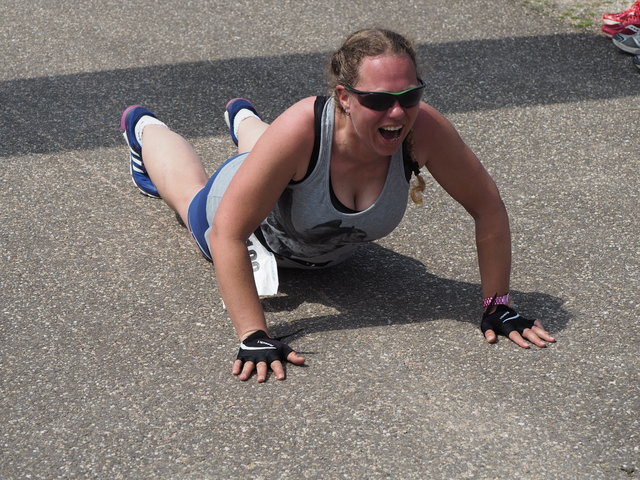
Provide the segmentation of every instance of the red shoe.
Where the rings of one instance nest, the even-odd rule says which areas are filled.
[[[628,9],[622,12],[616,13],[606,13],[602,16],[602,20],[605,25],[614,25],[621,24],[625,23],[626,17],[633,13],[640,13],[640,0],[636,0]]]
[[[615,24],[611,25],[608,24],[602,25],[601,29],[604,34],[610,37],[618,33],[621,33],[627,35],[632,35],[636,33],[640,32],[640,11],[628,15],[622,23]]]

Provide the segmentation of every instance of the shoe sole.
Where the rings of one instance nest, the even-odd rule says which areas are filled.
[[[620,25],[619,28],[609,28],[605,25],[601,26],[601,31],[608,37],[610,38],[619,33],[626,35],[633,35],[640,32],[640,25],[636,24],[629,24],[631,25],[624,26]]]
[[[130,112],[134,109],[138,107],[141,107],[141,105],[131,105],[124,111],[121,117],[120,126],[120,130],[125,131],[126,129],[126,118]]]
[[[628,46],[623,43],[618,41],[615,39],[613,39],[613,44],[621,50],[627,53],[633,54],[636,55],[640,54],[640,47],[632,47]]]
[[[239,100],[244,100],[250,103],[249,100],[246,99],[242,97],[237,97],[230,100],[229,100],[225,106],[225,111],[227,111],[230,105],[236,101]]]

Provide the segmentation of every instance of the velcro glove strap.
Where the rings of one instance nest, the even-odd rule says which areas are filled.
[[[293,349],[283,342],[270,338],[264,331],[260,330],[255,332],[241,342],[237,358],[245,362],[250,361],[255,363],[264,362],[268,365],[277,360],[285,361]]]
[[[488,330],[493,330],[496,334],[500,334],[508,337],[512,331],[516,331],[521,334],[527,328],[531,328],[535,323],[531,320],[527,319],[519,314],[512,308],[505,305],[497,305],[495,312],[489,314],[487,311],[491,309],[491,305],[483,315],[480,328],[483,334]]]

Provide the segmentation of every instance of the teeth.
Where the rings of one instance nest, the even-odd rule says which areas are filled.
[[[386,127],[381,127],[381,129],[389,131],[396,131],[401,129],[403,127],[401,126],[384,126]]]

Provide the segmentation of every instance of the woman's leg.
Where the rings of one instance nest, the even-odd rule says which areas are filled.
[[[188,208],[191,201],[198,191],[202,189],[208,180],[208,176],[199,157],[193,148],[183,137],[164,126],[154,124],[145,126],[142,135],[142,154],[147,172],[162,198],[168,206],[178,213],[184,224],[188,226]]]
[[[259,138],[270,125],[259,118],[254,116],[255,117],[249,117],[241,121],[238,125],[238,132],[237,136],[238,140],[238,153],[245,153],[251,151]]]
[[[226,105],[224,117],[233,141],[238,147],[238,154],[250,152],[260,137],[268,127],[270,125],[262,120],[255,107],[250,101],[245,98],[238,97],[230,100]]]

